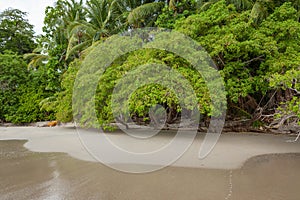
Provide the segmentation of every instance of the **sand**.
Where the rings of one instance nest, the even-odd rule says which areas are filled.
[[[278,135],[255,133],[230,133],[222,134],[214,148],[206,158],[202,159],[198,158],[199,149],[204,139],[205,133],[199,133],[194,140],[192,144],[183,154],[180,158],[171,164],[172,166],[179,167],[204,168],[211,169],[236,169],[242,167],[247,160],[258,155],[292,153],[300,153],[300,142],[287,142],[293,137],[285,135]],[[73,158],[86,161],[99,162],[84,146],[75,128],[55,127],[50,128],[28,127],[0,127],[0,140],[28,140],[24,145],[28,150],[35,152],[60,152],[69,154]],[[125,149],[131,147],[130,151],[141,153],[145,153],[158,150],[172,140],[174,133],[165,132],[149,139],[133,140],[126,134],[119,132],[108,134],[110,139],[118,146]],[[94,131],[83,130],[83,132],[91,137],[101,134]],[[126,164],[126,159],[121,159],[117,164]],[[150,163],[147,160],[137,164],[141,164],[146,165]],[[99,141],[95,140],[95,145],[101,145]],[[111,154],[108,148],[106,154]],[[186,138],[181,138],[183,142]],[[155,165],[159,163],[151,163]]]
[[[115,170],[98,162],[94,158],[83,145],[84,141],[81,141],[76,129],[58,127],[50,128],[24,127],[0,127],[0,200],[14,199],[19,200],[72,199],[70,200],[93,199],[118,200],[131,199],[150,200],[155,199],[159,200],[170,199],[179,200],[183,199],[196,200],[216,200],[220,199],[231,200],[264,200],[268,199],[277,200],[299,200],[299,193],[300,176],[299,170],[300,164],[300,141],[293,143],[285,141],[296,138],[284,135],[258,134],[251,133],[227,134],[222,135],[212,152],[203,160],[198,159],[199,148],[204,139],[204,134],[198,134],[189,149],[171,166],[158,170],[153,170],[147,159],[135,166],[126,169],[135,169],[140,172],[137,166],[147,170],[147,165],[154,171],[150,173],[125,173],[119,170]],[[169,142],[174,136],[174,132],[165,132],[150,139],[134,140],[123,133],[117,132],[107,135],[119,148],[127,148],[133,151],[147,153],[158,149]],[[99,134],[94,131],[81,131],[93,140],[93,144],[97,147],[102,144],[98,139]],[[119,157],[118,161],[123,165],[130,162],[126,159]],[[178,144],[183,143],[189,136],[181,137]],[[112,155],[111,149],[104,149],[106,155]]]

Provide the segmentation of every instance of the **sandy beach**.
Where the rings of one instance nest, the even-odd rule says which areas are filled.
[[[300,142],[291,143],[286,141],[295,138],[284,135],[275,135],[247,133],[232,134],[223,134],[212,152],[203,161],[196,158],[205,134],[198,134],[191,146],[177,161],[170,166],[148,173],[126,173],[110,168],[95,160],[83,145],[75,129],[58,127],[50,128],[24,127],[0,127],[0,200],[12,199],[17,200],[59,200],[63,199],[78,200],[86,199],[121,200],[133,199],[146,200],[162,200],[169,199],[180,200],[184,199],[195,200],[267,200],[298,200],[300,195],[298,187],[300,183]],[[108,134],[115,144],[124,147],[133,147],[132,150],[147,151],[155,149],[165,144],[173,137],[175,133],[165,132],[151,139],[143,140],[135,145],[131,144],[129,137],[122,133],[116,132]],[[95,134],[100,134],[93,131],[85,131],[93,138]],[[95,140],[95,144],[102,143]],[[112,152],[104,152],[108,155]]]
[[[249,159],[255,156],[269,154],[296,153],[300,153],[300,141],[294,142],[289,142],[295,137],[284,135],[278,135],[255,133],[230,133],[222,134],[211,153],[205,159],[198,159],[199,150],[204,138],[205,133],[199,133],[194,140],[192,144],[177,161],[171,166],[184,167],[218,169],[236,169],[241,167]],[[24,145],[28,150],[35,152],[60,152],[69,154],[70,156],[80,160],[98,162],[85,147],[79,137],[76,128],[53,127],[49,128],[27,127],[0,127],[0,140],[28,140]],[[168,143],[177,132],[164,132],[152,138],[144,140],[132,139],[132,137],[120,132],[116,132],[108,134],[110,140],[118,146],[130,149],[137,152],[144,152],[153,151]],[[101,134],[95,131],[80,130],[86,134],[92,137]],[[96,145],[101,144],[101,142],[95,140]]]

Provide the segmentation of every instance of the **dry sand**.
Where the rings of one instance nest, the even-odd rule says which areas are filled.
[[[241,167],[249,158],[260,155],[269,154],[294,153],[300,153],[300,142],[286,142],[291,139],[291,136],[284,135],[277,135],[254,133],[230,133],[222,134],[212,152],[205,159],[198,159],[199,149],[204,138],[205,134],[199,133],[190,147],[172,166],[200,168],[219,169],[236,169]],[[53,128],[23,127],[0,127],[0,140],[27,140],[24,146],[31,151],[38,152],[64,152],[77,159],[88,161],[97,161],[86,149],[79,138],[75,128],[51,127]],[[126,148],[130,147],[138,152],[143,152],[153,151],[168,143],[172,139],[173,133],[166,133],[160,134],[150,139],[138,141],[133,144],[129,136],[119,132],[108,134],[110,139],[119,146]],[[84,133],[93,136],[99,134],[94,131],[86,131]],[[99,143],[95,140],[95,144]]]

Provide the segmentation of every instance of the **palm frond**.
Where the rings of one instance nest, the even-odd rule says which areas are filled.
[[[29,62],[27,66],[29,68],[27,69],[34,68],[34,69],[37,68],[39,66],[43,65],[45,61],[47,61],[49,57],[47,55],[43,55],[39,54],[40,55],[37,55]]]
[[[49,56],[41,53],[43,50],[43,48],[41,47],[36,47],[38,48],[34,49],[32,53],[30,53],[24,54],[23,58],[26,60],[30,60],[30,61],[27,66],[28,69],[32,68],[36,68],[41,65],[46,61],[48,60]]]
[[[89,47],[90,45],[91,47],[92,41],[93,40],[88,40],[86,41],[85,41],[81,43],[76,45],[71,45],[69,42],[70,46],[69,44],[66,55],[66,61],[71,56],[79,52],[83,52],[81,51]]]
[[[264,4],[267,2],[261,1],[256,1],[253,6],[250,14],[250,18],[254,20],[253,21],[257,23],[266,17],[267,17],[268,13],[268,9],[266,5]]]
[[[58,105],[57,96],[51,96],[47,98],[46,98],[41,101],[40,100],[39,107],[40,105],[40,110],[44,110],[48,112],[53,111],[55,111],[55,109],[57,106]]]
[[[72,22],[67,28],[68,36],[68,38],[70,38],[75,35],[79,35],[77,34],[81,33],[85,35],[94,35],[96,31],[96,27],[91,24],[87,22],[82,22],[74,21],[76,22]]]
[[[164,7],[164,3],[162,2],[155,2],[151,3],[148,3],[140,6],[132,10],[129,14],[127,18],[128,23],[131,24],[135,24],[135,25],[144,20],[148,17],[154,14],[155,13],[159,12]]]
[[[33,52],[34,53],[40,53],[44,50],[43,47],[38,47],[34,49]]]
[[[201,4],[199,4],[197,5],[198,9],[197,8],[198,12],[202,12],[208,10],[210,6],[215,2],[212,1],[208,1],[210,2],[205,2]]]

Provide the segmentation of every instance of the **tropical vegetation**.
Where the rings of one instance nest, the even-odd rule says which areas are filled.
[[[44,120],[58,120],[62,122],[72,122],[75,116],[81,116],[80,125],[87,127],[96,126],[88,121],[90,113],[79,113],[72,108],[74,87],[78,71],[96,49],[109,42],[112,37],[143,28],[154,27],[172,30],[190,37],[207,51],[224,83],[227,101],[221,104],[227,104],[226,119],[240,122],[251,128],[273,128],[291,124],[300,126],[300,0],[281,1],[269,0],[107,0],[57,0],[54,5],[46,8],[42,35],[36,36],[31,25],[26,18],[26,13],[16,9],[7,9],[0,13],[0,121],[18,124]],[[215,112],[215,108],[211,105],[210,96],[205,80],[186,59],[176,54],[158,49],[147,48],[126,53],[114,60],[99,79],[95,95],[95,107],[99,126],[107,128],[116,120],[126,122],[128,118],[122,118],[122,111],[118,119],[113,116],[112,103],[112,94],[118,81],[128,73],[142,65],[150,67],[154,63],[168,66],[177,71],[191,84],[196,94],[197,106],[201,114],[201,120],[207,122]],[[185,115],[192,117],[194,107],[181,108],[175,92],[158,84],[150,84],[139,88],[128,98],[128,104],[129,118],[137,123],[148,124],[151,120],[151,106],[158,104],[162,106],[154,112],[167,112],[167,123],[172,124]]]

